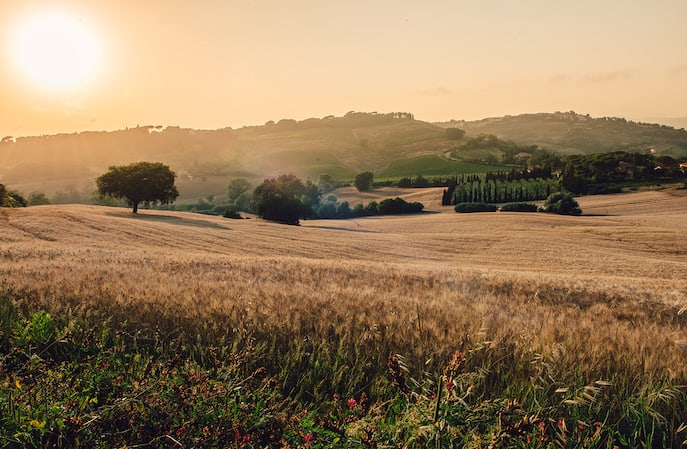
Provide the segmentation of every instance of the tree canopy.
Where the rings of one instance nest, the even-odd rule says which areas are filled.
[[[0,207],[25,207],[29,204],[24,197],[16,191],[7,189],[4,184],[0,184]]]
[[[356,188],[360,191],[365,191],[369,190],[372,185],[374,176],[372,172],[367,171],[365,172],[359,173],[355,176],[354,180],[354,184]]]
[[[158,162],[138,162],[127,165],[110,167],[108,172],[96,179],[96,184],[100,195],[123,199],[132,207],[133,213],[137,213],[139,203],[153,204],[160,203],[167,204],[173,202],[179,194],[174,184],[176,175],[168,166]]]
[[[228,198],[231,203],[236,203],[239,197],[250,189],[251,185],[249,181],[244,178],[235,178],[229,183],[228,188]]]
[[[299,219],[309,217],[313,212],[311,206],[316,189],[306,185],[294,175],[290,174],[267,179],[255,189],[253,195],[257,214],[264,219],[295,225],[299,224]]]
[[[555,213],[563,215],[572,215],[577,216],[582,214],[582,211],[577,202],[574,198],[573,195],[567,192],[557,192],[551,194],[546,200],[544,204],[544,211],[551,213]]]

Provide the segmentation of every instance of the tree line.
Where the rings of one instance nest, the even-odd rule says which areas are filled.
[[[459,203],[474,202],[506,203],[513,202],[544,200],[553,193],[562,190],[562,183],[557,179],[534,179],[514,181],[500,181],[496,180],[484,181],[479,177],[474,180],[453,184],[443,191],[442,200],[442,205],[454,205]]]
[[[598,153],[587,155],[570,155],[565,158],[561,176],[564,188],[576,194],[582,194],[609,193],[618,189],[620,185],[648,181],[678,181],[686,179],[685,169],[681,169],[679,160],[667,155],[656,156],[652,154],[640,153],[630,153],[622,151],[618,151],[610,153]]]
[[[228,203],[224,208],[223,216],[231,218],[241,218],[240,211],[254,212],[261,218],[286,224],[297,225],[301,219],[318,218],[347,218],[364,216],[415,213],[422,211],[424,207],[421,203],[409,203],[399,197],[385,199],[379,202],[373,201],[367,204],[356,204],[352,209],[347,202],[339,202],[333,194],[322,200],[323,188],[309,180],[303,181],[292,174],[284,174],[277,177],[267,178],[251,192],[251,184],[243,178],[238,178],[231,181],[227,190]],[[175,174],[163,163],[139,162],[134,164],[110,167],[109,171],[96,179],[99,196],[104,203],[109,198],[124,200],[131,207],[133,213],[137,213],[140,204],[151,205],[159,204],[167,206],[177,198],[178,192],[174,184]],[[356,177],[355,182],[359,189],[364,190],[368,189],[373,179],[372,172],[364,172]],[[210,201],[203,201],[201,212],[216,212]],[[320,179],[328,183],[331,178],[325,176]]]
[[[373,201],[366,204],[358,203],[352,209],[347,201],[339,202],[333,194],[322,200],[322,190],[308,179],[305,183],[294,175],[290,174],[266,179],[253,192],[252,204],[254,212],[262,218],[287,224],[298,225],[300,219],[318,218],[329,219],[340,219],[367,216],[417,213],[423,211],[424,205],[418,202],[407,202],[400,197],[383,199],[379,202]],[[365,175],[365,187],[372,182],[371,176]]]

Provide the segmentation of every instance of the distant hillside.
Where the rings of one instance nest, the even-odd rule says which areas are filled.
[[[0,182],[26,193],[37,190],[52,194],[66,187],[78,191],[90,189],[94,179],[112,165],[144,160],[164,161],[176,171],[182,198],[224,191],[229,178],[241,176],[255,181],[286,172],[315,179],[321,174],[328,173],[336,179],[352,179],[355,173],[364,170],[380,171],[393,161],[425,154],[440,154],[451,145],[444,129],[415,119],[407,113],[373,114],[351,112],[343,117],[329,117],[301,121],[287,120],[238,129],[198,130],[175,127],[147,126],[112,132],[87,132],[36,137],[4,138],[0,144]]]
[[[237,129],[198,130],[176,127],[146,126],[111,132],[86,132],[33,137],[5,137],[0,142],[0,183],[26,194],[39,190],[52,198],[59,197],[61,202],[86,202],[94,188],[94,179],[106,171],[109,166],[145,160],[165,162],[175,171],[182,201],[225,192],[229,180],[234,177],[246,177],[255,185],[265,177],[288,173],[315,180],[324,172],[341,181],[350,181],[357,172],[371,170],[379,177],[432,176],[491,170],[503,162],[500,151],[479,147],[470,150],[454,151],[480,134],[492,134],[520,145],[538,145],[560,153],[585,153],[616,150],[647,151],[652,148],[662,153],[687,156],[687,132],[664,126],[634,123],[619,119],[595,119],[573,113],[533,114],[487,119],[471,122],[461,121],[433,124],[417,120],[410,113],[390,113],[384,114],[351,112],[342,117],[313,118],[301,121],[285,120]],[[461,132],[444,128],[459,128],[467,131],[464,137]]]
[[[656,117],[644,118],[640,121],[648,123],[657,123],[673,127],[677,129],[681,129],[682,128],[687,129],[687,116],[683,117]]]
[[[521,145],[538,145],[553,151],[566,154],[603,152],[620,150],[632,152],[645,152],[653,149],[658,153],[676,156],[687,156],[687,131],[663,125],[633,122],[620,118],[593,118],[588,115],[583,115],[572,112],[566,112],[527,114],[484,119],[476,121],[453,121],[435,124],[444,127],[456,127],[465,131],[469,135],[492,134],[502,139],[511,140]]]

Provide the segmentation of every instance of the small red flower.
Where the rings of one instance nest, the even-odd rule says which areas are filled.
[[[312,442],[314,438],[312,434],[310,433],[309,433],[302,436],[302,443],[304,444],[308,444]]]
[[[349,398],[347,402],[347,406],[349,409],[353,409],[357,407],[358,405],[357,401],[353,398]]]
[[[565,422],[563,418],[559,418],[557,422],[557,426],[561,431],[565,431],[566,429],[566,427]]]
[[[432,400],[436,399],[436,395],[432,394],[430,397],[430,401],[434,401]]]
[[[544,433],[546,425],[544,421],[540,421],[538,425],[541,432]]]
[[[451,381],[447,381],[445,385],[446,390],[450,392],[454,387],[454,383]]]
[[[585,432],[587,430],[587,426],[583,423],[578,423],[578,430],[581,432]]]

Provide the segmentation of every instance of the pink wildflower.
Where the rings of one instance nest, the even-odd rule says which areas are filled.
[[[310,433],[309,433],[302,436],[302,443],[304,444],[308,444],[312,442],[314,438],[312,434]]]
[[[357,407],[358,405],[357,401],[353,398],[349,398],[347,402],[347,406],[349,409],[353,409]]]

